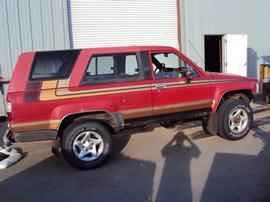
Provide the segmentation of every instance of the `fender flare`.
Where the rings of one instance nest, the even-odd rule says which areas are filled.
[[[251,100],[255,97],[254,96],[251,89],[236,89],[234,90],[229,90],[222,93],[221,96],[217,96],[219,95],[217,94],[214,96],[216,101],[211,113],[212,114],[216,112],[218,108],[222,103],[222,99],[227,93],[228,97],[227,97],[228,99],[237,98],[237,99],[241,98],[246,101]],[[248,94],[250,95],[247,95]]]
[[[123,127],[124,129],[124,120],[121,112],[116,112],[110,113],[107,111],[102,110],[98,111],[93,111],[83,112],[73,113],[69,114],[64,117],[63,117],[58,126],[57,131],[58,131],[56,139],[53,141],[52,146],[52,153],[59,157],[59,150],[61,142],[60,143],[59,131],[65,122],[66,119],[67,121],[70,117],[73,121],[84,119],[95,119],[104,122],[109,125],[113,128],[115,132],[119,132]]]
[[[76,121],[82,119],[92,119],[99,120],[111,126],[115,131],[115,132],[119,132],[123,127],[124,129],[124,119],[121,112],[117,112],[109,113],[108,111],[102,110],[95,110],[93,111],[79,112],[67,114],[67,115],[63,117],[58,126],[57,131],[59,131],[62,125],[65,121],[66,120],[70,118],[74,121]]]

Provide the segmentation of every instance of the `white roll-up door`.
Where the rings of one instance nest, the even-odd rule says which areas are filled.
[[[172,46],[178,49],[177,12],[177,5],[176,0],[104,0],[68,0],[69,31],[70,35],[70,43],[72,48],[102,47],[121,46],[144,45],[161,45]]]

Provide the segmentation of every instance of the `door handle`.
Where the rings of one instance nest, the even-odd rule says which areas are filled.
[[[156,87],[159,88],[166,88],[166,84],[157,84]]]

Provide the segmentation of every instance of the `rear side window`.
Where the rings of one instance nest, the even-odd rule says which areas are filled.
[[[106,75],[106,74],[110,75],[114,74],[114,68],[113,70],[114,62],[113,56],[101,56],[99,57],[93,57],[90,62],[88,68],[87,73],[90,75]]]
[[[95,55],[91,57],[86,71],[83,79],[81,85],[90,85],[101,84],[121,82],[130,81],[134,81],[143,80],[143,74],[140,70],[138,62],[137,53],[116,53],[118,54],[104,55]]]
[[[66,50],[64,51],[60,51],[42,52],[38,52],[36,53],[34,61],[30,75],[29,80],[48,80],[59,79],[68,77],[75,63],[77,58],[80,51],[81,50]]]

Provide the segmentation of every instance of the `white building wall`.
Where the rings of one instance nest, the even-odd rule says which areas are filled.
[[[201,57],[204,61],[204,36],[207,35],[243,34],[248,34],[248,60],[247,75],[259,79],[260,76],[259,71],[260,64],[270,64],[270,11],[269,13],[270,4],[269,0],[210,0],[180,0],[181,36],[182,52],[194,61],[201,63],[203,69],[204,65],[200,58]],[[197,51],[200,56],[195,52]]]

